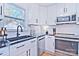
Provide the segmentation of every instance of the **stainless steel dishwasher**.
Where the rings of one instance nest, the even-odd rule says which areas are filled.
[[[38,39],[38,55],[40,56],[45,50],[45,35],[41,35],[43,36],[39,36]]]

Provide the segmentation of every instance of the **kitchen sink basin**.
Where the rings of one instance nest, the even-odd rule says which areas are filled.
[[[30,38],[33,36],[25,35],[23,36],[16,37],[8,38],[6,39],[10,41],[10,42],[23,39]]]

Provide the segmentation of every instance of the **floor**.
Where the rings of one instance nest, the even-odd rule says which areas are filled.
[[[71,56],[73,55],[64,54],[66,53],[57,52],[57,51],[52,53],[50,52],[46,52],[46,51],[42,53],[41,56]]]

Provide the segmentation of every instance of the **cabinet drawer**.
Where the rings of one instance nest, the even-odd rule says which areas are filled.
[[[29,41],[30,43],[30,47],[35,47],[37,44],[37,39],[33,39]]]
[[[5,48],[0,48],[0,56],[8,56],[9,54],[9,48],[7,47],[3,47]]]
[[[27,47],[29,43],[30,42],[26,41],[24,42],[23,42],[16,44],[10,46],[10,55],[15,56],[16,56],[20,55],[24,53],[25,55],[25,51],[29,48]]]

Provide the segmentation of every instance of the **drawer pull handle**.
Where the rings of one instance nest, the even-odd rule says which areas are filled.
[[[24,46],[25,45],[21,45],[21,46],[15,48],[19,48]]]
[[[32,41],[30,42],[32,43],[36,41],[34,40]]]
[[[39,41],[45,39],[45,37],[44,37],[40,39],[39,40]]]

